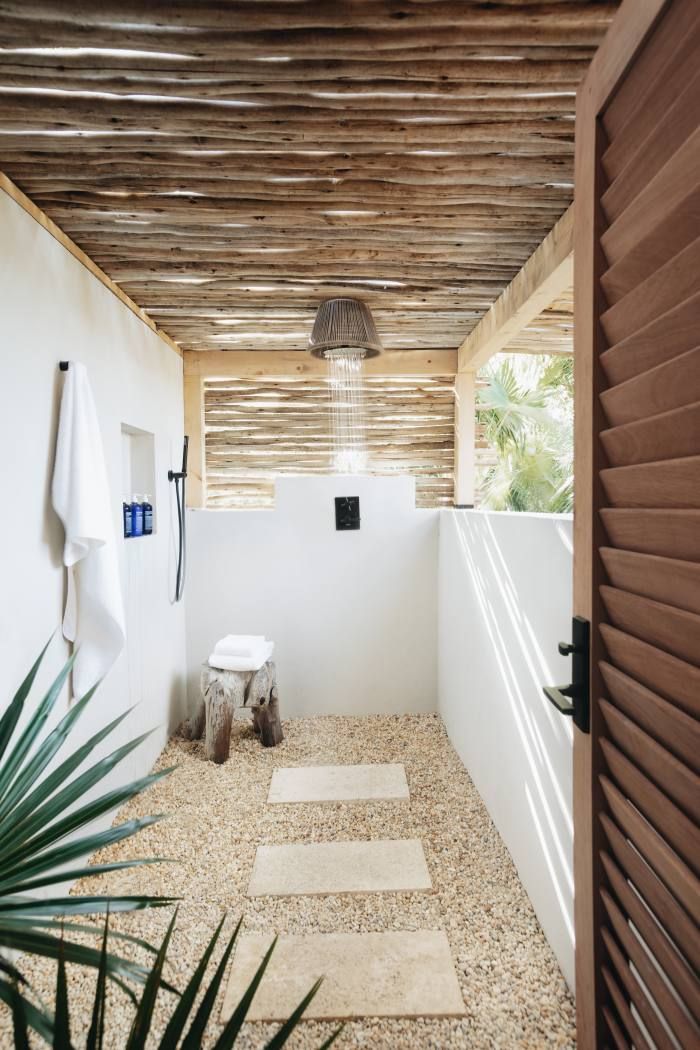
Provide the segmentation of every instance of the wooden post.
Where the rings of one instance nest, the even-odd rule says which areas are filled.
[[[475,402],[475,381],[476,375],[474,371],[466,371],[457,373],[455,380],[455,481],[454,502],[457,507],[470,507],[474,506],[475,468],[476,421]]]
[[[203,508],[206,504],[206,464],[205,457],[204,422],[203,381],[199,375],[189,375],[186,371],[184,379],[184,410],[185,432],[189,437],[188,472],[186,491],[186,502],[188,508]]]

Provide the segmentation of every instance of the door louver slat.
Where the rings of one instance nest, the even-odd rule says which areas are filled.
[[[700,844],[698,840],[698,832],[691,820],[643,774],[635,763],[627,759],[609,739],[601,738],[601,744],[608,769],[619,789],[652,826],[667,845],[684,861],[685,865],[697,875],[700,865]],[[696,877],[694,891],[700,913],[700,885]]]
[[[600,628],[607,651],[615,665],[642,684],[676,704],[694,718],[700,718],[700,670],[670,654],[629,635],[603,622]]]
[[[687,509],[667,510],[655,509],[601,508],[600,514],[609,538],[617,547],[631,551],[696,562],[700,562],[700,511]]]
[[[700,982],[676,947],[670,940],[654,915],[643,903],[643,898],[633,881],[629,883],[609,853],[603,852],[601,858],[612,889],[621,906],[647,946],[653,943],[655,952],[663,969],[683,1003],[696,1021],[700,1020]]]
[[[654,230],[663,231],[663,221],[696,188],[700,172],[700,130],[695,130],[672,155],[638,195],[602,235],[601,244],[609,267],[631,251],[639,250],[639,246]],[[643,164],[644,158],[640,157],[639,162]]]
[[[602,971],[602,976],[621,1019],[634,1044],[635,1050],[653,1050],[640,1029],[631,1012],[626,998],[621,991],[608,966],[603,966]]]
[[[653,128],[645,138],[638,137],[638,149],[631,155],[620,173],[615,175],[610,187],[602,196],[601,202],[608,220],[611,224],[659,172],[668,159],[683,145],[695,129],[694,112],[700,104],[700,75],[695,75],[689,83],[682,83],[674,95],[664,93],[669,102],[662,120],[652,127],[650,111],[644,114],[644,126]],[[619,156],[620,144],[614,139],[603,157],[603,164],[607,172],[610,166],[610,154],[614,152],[615,157]],[[695,38],[700,40],[700,34],[694,33]]]
[[[654,268],[647,278],[637,285],[601,315],[601,322],[609,343],[621,342],[643,328],[661,312],[666,313],[692,296],[697,285],[697,271],[700,266],[700,239],[696,239],[667,261],[662,266]]]
[[[635,762],[645,774],[695,822],[700,821],[700,778],[637,726],[635,722],[617,710],[613,704],[606,700],[601,700],[600,705],[611,738],[630,761]]]
[[[638,553],[627,550],[610,547],[602,547],[600,553],[611,583],[617,588],[692,612],[700,614],[700,564],[671,558]]]
[[[601,588],[601,595],[611,621],[618,628],[652,645],[676,656],[680,659],[697,665],[700,660],[700,618],[695,614],[606,585]]]
[[[700,966],[700,948],[692,920],[640,853],[630,843],[627,838],[610,818],[603,813],[601,821],[615,858],[629,881],[636,889],[645,908],[648,908],[654,919],[666,932],[665,936],[673,941],[683,957],[697,970]],[[668,933],[669,929],[673,931],[672,938]]]
[[[654,125],[663,119],[664,113],[685,83],[687,64],[693,65],[697,35],[700,31],[700,11],[695,0],[679,0],[676,6],[675,18],[683,21],[684,31],[680,40],[673,20],[663,19],[618,86],[603,114],[603,124],[609,141],[616,141],[624,159],[644,136],[644,120]]]
[[[700,309],[700,292],[677,307],[651,322],[644,328],[619,344],[608,348],[601,353],[600,362],[608,382],[612,385],[622,383],[654,368],[700,345],[697,322],[698,313]]]
[[[651,999],[657,1003],[684,1050],[691,1050],[696,1045],[699,1033],[696,1025],[686,1015],[650,960],[640,942],[628,926],[622,913],[609,893],[603,888],[601,892],[604,905],[615,933],[640,977],[644,987],[649,991]],[[675,1050],[673,1043],[668,1037],[660,1021],[649,1003],[647,1018],[653,1017],[655,1023],[653,1028],[650,1027],[657,1046],[667,1046]]]
[[[605,492],[613,507],[642,508],[670,508],[685,509],[700,508],[700,455],[653,462],[647,464],[605,469],[600,474]]]
[[[613,427],[623,425],[700,401],[700,345],[691,350],[617,385],[612,386],[601,394],[601,400],[608,423]]]
[[[700,886],[696,877],[663,838],[625,797],[607,776],[601,776],[600,783],[611,811],[618,825],[697,925],[700,914]]]
[[[610,1032],[613,1038],[613,1042],[616,1050],[630,1050],[630,1045],[625,1038],[619,1025],[612,1012],[607,1007],[603,1007],[603,1014]]]
[[[628,953],[623,954],[611,932],[609,927],[604,926],[602,930],[603,939],[606,946],[614,969],[629,998],[640,1016],[645,1027],[652,1039],[655,1050],[677,1050],[666,1032],[643,990],[642,986],[626,957]]]
[[[696,435],[700,430],[700,401],[604,431],[599,434],[611,466],[623,466],[656,461],[661,451],[669,459],[682,458],[693,455],[697,443]]]
[[[700,775],[700,727],[698,721],[607,662],[602,662],[600,668],[607,691],[614,705],[696,773]]]

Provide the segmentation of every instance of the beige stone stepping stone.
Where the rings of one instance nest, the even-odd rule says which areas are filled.
[[[247,896],[274,896],[416,891],[432,889],[432,885],[421,841],[398,840],[349,841],[278,845],[263,845],[258,847]]]
[[[366,801],[386,799],[409,799],[409,790],[404,767],[400,764],[368,764],[279,768],[273,771],[267,803],[291,803],[345,801]]]
[[[465,1009],[447,938],[443,931],[422,930],[413,932],[343,933],[281,936],[251,1006],[247,1020],[281,1021],[289,1016],[319,977],[324,976],[323,984],[305,1013],[304,1018],[341,1020],[365,1017],[436,1017],[464,1015]],[[229,1018],[248,985],[272,940],[271,934],[251,934],[242,936],[236,948],[233,965],[222,1008],[222,1022]]]

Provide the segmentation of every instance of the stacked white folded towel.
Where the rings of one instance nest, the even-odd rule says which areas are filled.
[[[213,652],[209,658],[209,665],[218,669],[237,671],[257,671],[270,659],[274,650],[274,643],[266,640],[264,636],[227,635],[217,642]]]

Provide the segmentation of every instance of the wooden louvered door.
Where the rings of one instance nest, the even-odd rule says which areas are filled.
[[[591,621],[591,732],[575,732],[574,758],[578,1040],[580,1047],[700,1048],[700,938],[697,931],[700,906],[700,421],[700,0],[625,0],[580,89],[577,105],[575,284],[576,437],[575,612]]]

